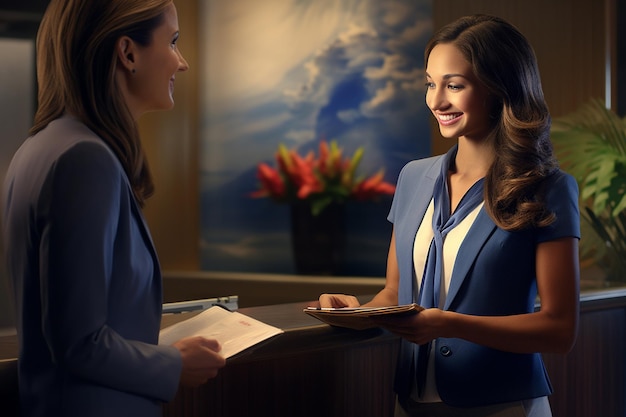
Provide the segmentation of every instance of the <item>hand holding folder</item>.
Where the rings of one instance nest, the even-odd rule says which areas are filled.
[[[197,336],[218,340],[222,348],[220,352],[225,358],[229,358],[249,348],[284,332],[283,330],[254,319],[238,312],[231,312],[220,306],[213,306],[192,317],[161,330],[158,343],[168,345],[186,337]]]
[[[312,316],[330,325],[360,330],[379,327],[382,320],[392,320],[395,318],[416,314],[424,308],[414,303],[413,304],[382,307],[366,307],[344,308],[331,308],[309,307],[303,310],[307,314]]]

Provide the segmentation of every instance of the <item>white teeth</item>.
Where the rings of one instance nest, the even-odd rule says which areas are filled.
[[[439,115],[438,118],[443,121],[448,121],[452,120],[457,117],[458,117],[458,114],[447,114],[445,115]]]

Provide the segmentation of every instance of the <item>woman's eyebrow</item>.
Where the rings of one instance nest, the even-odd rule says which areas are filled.
[[[462,74],[458,73],[454,73],[450,74],[447,74],[442,77],[445,80],[456,77],[459,77],[466,78],[466,76]],[[428,72],[426,72],[425,71],[426,77],[432,78]]]

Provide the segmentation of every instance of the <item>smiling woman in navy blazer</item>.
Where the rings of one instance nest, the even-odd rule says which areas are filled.
[[[179,32],[176,8],[170,0],[52,0],[43,18],[37,38],[39,103],[31,135],[16,153],[9,168],[4,187],[4,219],[8,266],[16,298],[19,345],[19,386],[22,416],[160,416],[162,402],[173,398],[180,384],[195,386],[216,375],[225,362],[217,341],[200,338],[187,338],[168,346],[158,345],[162,303],[162,285],[158,259],[140,208],[154,189],[137,131],[137,119],[146,111],[171,109],[175,75],[189,67],[176,46]]]
[[[389,218],[393,225],[385,287],[366,306],[382,306],[417,302],[427,308],[413,317],[381,321],[380,325],[402,337],[396,376],[397,416],[511,417],[516,416],[551,417],[548,397],[552,390],[540,352],[568,353],[576,339],[579,289],[578,242],[580,235],[577,185],[574,178],[559,169],[549,140],[550,116],[543,95],[534,52],[524,36],[508,22],[493,16],[475,15],[459,19],[436,32],[426,48],[426,102],[438,122],[443,137],[458,139],[447,154],[409,162],[400,174]],[[355,297],[339,294],[323,294],[319,302],[324,307],[359,306]],[[537,295],[541,306],[535,311]]]

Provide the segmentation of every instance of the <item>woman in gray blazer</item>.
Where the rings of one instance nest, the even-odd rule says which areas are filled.
[[[158,346],[162,299],[162,285],[158,259],[140,208],[154,189],[138,134],[137,119],[146,111],[171,109],[175,75],[189,67],[176,46],[179,32],[176,9],[171,0],[52,0],[43,18],[37,37],[38,108],[30,136],[14,156],[4,183],[4,220],[8,267],[15,294],[19,343],[19,386],[23,416],[160,416],[162,402],[173,398],[180,384],[195,386],[216,375],[225,362],[217,341],[200,338],[184,339],[170,346]]]
[[[426,103],[437,121],[443,137],[457,140],[447,154],[407,163],[400,174],[389,218],[393,225],[385,288],[366,305],[373,306],[419,303],[426,309],[413,316],[379,323],[402,338],[396,375],[397,416],[512,417],[551,417],[548,395],[553,392],[539,352],[567,353],[575,341],[578,316],[578,240],[580,236],[577,183],[572,176],[560,171],[549,140],[550,116],[543,95],[535,54],[525,37],[508,22],[493,16],[478,15],[461,18],[436,32],[426,48]],[[325,294],[320,297],[321,307],[359,306],[352,296]],[[542,302],[539,310],[534,311],[537,294]]]

